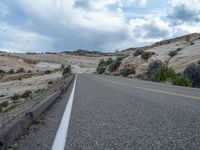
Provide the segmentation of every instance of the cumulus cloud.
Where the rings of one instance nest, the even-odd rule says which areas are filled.
[[[185,4],[182,4],[174,7],[172,12],[168,15],[168,17],[176,21],[177,22],[181,23],[184,22],[199,22],[200,20],[200,7],[199,10],[194,10],[192,7],[192,9],[187,7]]]
[[[141,18],[132,19],[129,24],[130,32],[131,32],[133,37],[136,37],[141,39],[142,40],[153,40],[153,41],[162,39],[170,36],[171,30],[169,24],[158,17],[153,15],[148,15],[144,17],[146,18],[140,19]]]
[[[169,0],[169,5],[167,9],[172,10],[166,15],[165,13],[161,14],[151,13],[158,10],[153,8],[153,6],[148,6],[148,4],[153,1],[143,0],[41,0],[39,3],[34,0],[19,0],[15,1],[11,0],[7,0],[0,3],[1,10],[0,11],[0,48],[14,48],[26,51],[32,51],[37,49],[41,51],[56,50],[74,50],[79,48],[96,50],[107,51],[145,45],[155,41],[174,36],[178,34],[190,33],[198,30],[198,22],[199,0],[188,0],[184,1],[178,0]],[[190,32],[186,29],[188,27],[192,28]],[[136,9],[132,9],[133,6]]]

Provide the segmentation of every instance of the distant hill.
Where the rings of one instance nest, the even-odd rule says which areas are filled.
[[[85,56],[94,57],[92,56],[96,57],[100,56],[98,57],[103,56],[112,56],[116,54],[114,53],[106,53],[98,51],[93,51],[87,50],[79,49],[75,51],[65,51],[61,53],[64,53],[74,55],[81,56]]]

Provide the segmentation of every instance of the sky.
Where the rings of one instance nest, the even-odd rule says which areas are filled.
[[[131,47],[145,46],[164,39],[171,38],[191,33],[200,32],[200,0],[38,0],[0,0],[0,50],[5,50],[11,52],[43,52],[47,51],[52,52],[56,52],[81,49],[94,50],[105,52],[125,49]]]

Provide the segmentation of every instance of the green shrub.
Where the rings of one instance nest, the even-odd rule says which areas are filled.
[[[190,80],[187,76],[183,75],[177,75],[171,80],[173,85],[184,86],[188,87],[192,87],[192,83],[191,78]]]
[[[187,67],[186,68],[184,71],[184,75],[185,75],[192,80],[192,85],[195,87],[200,87],[200,64],[192,64]]]
[[[182,48],[177,48],[176,52],[177,51],[178,52],[182,50]]]
[[[137,57],[138,56],[142,54],[143,53],[145,52],[141,49],[139,49],[137,50],[133,53],[133,56]]]
[[[16,103],[12,103],[2,111],[4,113],[9,111],[17,106],[17,104]]]
[[[116,71],[120,65],[121,63],[121,61],[115,60],[108,66],[108,70],[111,72]]]
[[[163,64],[160,60],[155,60],[155,61],[151,63],[148,67],[148,70],[147,74],[150,79],[152,79],[152,78],[155,74],[157,71]]]
[[[32,95],[32,91],[28,90],[24,92],[21,96],[23,98],[27,98],[31,96]]]
[[[167,54],[171,57],[172,57],[176,55],[177,55],[177,50],[173,51],[171,51]]]
[[[49,86],[50,85],[53,84],[53,81],[48,81]]]
[[[0,97],[4,97],[6,95],[0,95]]]
[[[107,62],[103,59],[101,60],[100,61],[98,65],[98,67],[102,67],[107,65],[106,64]]]
[[[51,74],[51,71],[50,70],[46,70],[45,73],[46,74]]]
[[[68,67],[64,68],[62,75],[65,76],[71,74],[71,66],[69,65]]]
[[[4,70],[0,70],[0,74],[5,74],[6,72]]]
[[[2,112],[3,108],[7,107],[9,104],[9,102],[7,101],[3,101],[5,102],[0,103],[0,112]]]
[[[16,94],[12,96],[11,99],[11,100],[15,101],[19,99],[21,97],[17,94]]]
[[[97,73],[99,74],[103,74],[105,72],[106,68],[105,66],[101,66],[97,68]]]
[[[27,73],[32,73],[31,69],[30,71],[29,69]]]
[[[12,69],[11,68],[8,72],[8,74],[14,74],[14,70]]]
[[[200,60],[196,63],[200,65]]]
[[[24,68],[20,67],[22,68],[20,68],[15,72],[18,73],[24,73],[25,72]]]
[[[112,58],[108,58],[105,64],[106,66],[110,65],[113,61],[113,59]]]
[[[176,75],[174,70],[172,68],[168,68],[168,67],[164,65],[160,67],[156,72],[152,79],[154,81],[159,82],[166,81],[169,77],[171,79],[175,77],[175,75]]]
[[[117,61],[121,61],[126,57],[117,57],[116,61],[117,59]]]
[[[153,55],[155,55],[155,53],[153,52],[143,52],[141,55],[142,58],[146,60],[148,59]]]
[[[195,43],[194,42],[190,42],[190,45],[195,45]]]
[[[135,68],[126,68],[122,70],[121,69],[120,73],[122,76],[126,77],[131,74],[135,74]]]

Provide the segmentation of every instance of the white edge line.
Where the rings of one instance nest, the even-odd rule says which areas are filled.
[[[53,143],[51,150],[64,150],[66,141],[67,135],[70,119],[71,112],[73,103],[74,96],[76,84],[77,75],[76,75],[72,91],[71,93],[66,107],[60,124]]]

